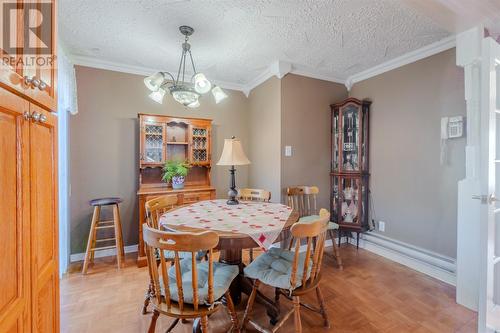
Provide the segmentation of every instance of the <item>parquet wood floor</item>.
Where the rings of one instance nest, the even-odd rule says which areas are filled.
[[[322,327],[322,320],[318,315],[306,309],[301,310],[303,332],[392,332],[396,333],[413,332],[420,333],[475,332],[477,317],[475,313],[455,303],[455,288],[418,272],[361,249],[357,251],[352,245],[343,245],[341,249],[344,265],[344,271],[338,270],[331,255],[325,256],[321,285],[332,327],[328,329]],[[68,275],[61,280],[61,331],[69,333],[104,332],[146,332],[150,321],[150,314],[142,315],[141,310],[148,281],[147,268],[136,268],[133,256],[127,256],[125,269],[117,271],[115,258],[96,259],[96,264],[90,267],[88,276],[81,276],[81,263],[73,264]],[[209,321],[210,332],[226,332],[230,325],[229,317],[225,311],[218,311]],[[253,317],[263,324],[269,323],[263,308],[256,304]],[[164,332],[172,319],[160,316],[156,332]],[[179,324],[173,331],[181,333],[192,332],[190,323],[183,325]],[[279,331],[284,333],[293,332],[293,318]],[[245,297],[238,307],[240,319],[246,302]],[[307,303],[315,304],[314,294],[305,298]],[[281,306],[289,308],[290,304],[284,299]],[[272,290],[267,289],[268,296],[273,295]],[[331,253],[331,248],[326,248],[327,253]],[[249,328],[246,332],[254,332]]]

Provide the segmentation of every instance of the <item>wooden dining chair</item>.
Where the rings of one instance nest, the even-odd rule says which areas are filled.
[[[253,288],[248,300],[242,323],[242,331],[249,322],[260,332],[268,332],[250,318],[252,309],[258,289],[261,283],[275,288],[284,296],[293,302],[293,308],[284,315],[270,332],[276,332],[293,313],[294,316],[295,333],[302,333],[300,306],[321,314],[325,328],[330,326],[319,284],[321,279],[321,266],[328,222],[330,215],[327,210],[321,209],[319,215],[315,221],[299,222],[293,225],[290,230],[295,242],[294,251],[277,248],[272,248],[267,252],[258,257],[244,269],[245,276],[254,280]],[[302,296],[315,290],[319,308],[300,301]],[[306,252],[300,252],[301,241],[305,239],[307,243]]]
[[[260,189],[243,188],[238,190],[238,199],[250,201],[269,202],[270,202],[271,198],[271,192],[266,190]]]
[[[270,202],[271,198],[271,192],[266,190],[260,189],[243,188],[238,190],[238,194],[237,198],[240,200],[252,201],[263,202]],[[249,254],[250,262],[254,261],[253,260],[253,256],[254,254],[253,249],[249,249]]]
[[[159,220],[161,215],[178,206],[179,205],[178,196],[176,195],[165,195],[147,201],[145,204],[146,217],[146,221],[148,226],[155,229],[159,229]],[[144,302],[142,313],[145,314],[147,313],[147,308],[149,304],[152,297],[153,285],[153,278],[151,269],[149,265],[148,265],[150,280],[149,286],[147,290]],[[174,258],[174,254],[171,250],[170,252],[163,253],[166,261],[173,262]],[[181,259],[188,254],[182,253],[181,252]],[[158,255],[157,260],[158,262]]]
[[[318,218],[317,201],[317,196],[319,193],[319,188],[316,186],[297,186],[287,188],[287,194],[288,206],[299,212],[300,217],[299,222],[301,221],[305,222],[314,220]],[[331,239],[333,248],[333,254],[336,260],[339,269],[343,269],[343,266],[339,248],[335,241],[335,231],[338,232],[339,226],[338,224],[330,221],[328,224],[327,231],[328,235]]]
[[[143,234],[148,262],[153,278],[153,297],[151,303],[154,309],[148,333],[154,333],[157,320],[160,314],[175,318],[175,319],[166,332],[171,332],[181,319],[188,319],[201,318],[201,328],[203,333],[208,332],[208,316],[218,311],[223,304],[221,300],[224,296],[226,306],[232,322],[231,332],[239,332],[238,320],[229,290],[230,284],[239,275],[239,267],[235,265],[229,265],[213,261],[213,250],[219,242],[219,235],[211,230],[199,233],[169,232],[159,230],[143,224]],[[174,265],[168,268],[166,259],[164,255],[165,251],[172,251],[174,255]],[[198,261],[195,253],[200,251],[208,251],[208,261]],[[191,252],[191,257],[180,260],[180,252]],[[158,254],[160,263],[158,266],[156,253]]]

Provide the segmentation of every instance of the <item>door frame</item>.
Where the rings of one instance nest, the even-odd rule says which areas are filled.
[[[497,189],[496,169],[500,161],[497,156],[497,143],[500,139],[497,133],[497,123],[500,119],[500,108],[498,108],[498,92],[500,82],[497,82],[498,72],[500,68],[500,45],[492,37],[487,37],[482,40],[481,79],[481,138],[479,158],[480,162],[480,195],[475,198],[480,199],[481,203],[479,226],[480,232],[480,253],[478,327],[478,332],[489,332],[500,331],[500,304],[495,304],[495,270],[496,264],[500,264],[500,260],[495,256],[497,240],[496,229],[498,221],[496,217],[500,212],[498,200],[495,196],[495,192],[500,193]]]

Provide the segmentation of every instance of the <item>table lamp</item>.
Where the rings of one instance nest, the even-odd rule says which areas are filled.
[[[224,144],[223,151],[217,165],[231,166],[230,173],[230,189],[228,192],[228,196],[229,198],[227,202],[228,205],[235,205],[239,203],[237,199],[237,192],[235,182],[235,165],[247,165],[251,163],[246,156],[241,145],[241,142],[233,136],[231,139],[225,139]]]

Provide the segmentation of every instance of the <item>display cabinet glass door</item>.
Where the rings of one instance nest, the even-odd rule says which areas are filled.
[[[164,163],[165,159],[164,139],[165,135],[165,128],[163,124],[159,123],[144,123],[144,150],[142,158],[144,163],[149,164],[159,164]]]
[[[332,186],[333,190],[332,197],[332,208],[333,214],[337,223],[350,224],[360,224],[365,212],[365,209],[363,201],[365,188],[366,187],[363,183],[361,177],[339,176],[332,176]]]
[[[203,127],[194,127],[193,125],[192,130],[192,164],[204,164],[208,163],[209,159],[209,136],[208,129]]]
[[[342,108],[341,107],[340,116],[341,126],[339,130],[340,132],[340,164],[342,171],[353,172],[360,171],[360,116],[360,107],[353,104],[349,104]]]
[[[338,171],[339,169],[339,113],[338,111],[334,111],[332,119],[332,166],[331,164],[332,171]]]

